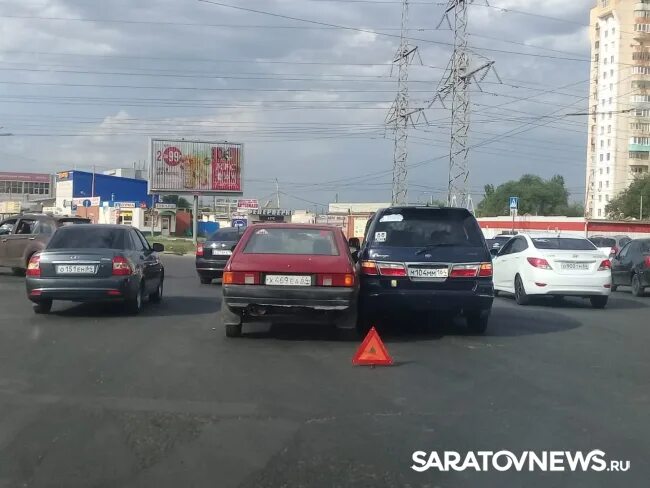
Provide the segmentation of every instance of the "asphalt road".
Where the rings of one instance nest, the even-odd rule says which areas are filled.
[[[614,294],[607,310],[594,310],[580,300],[518,308],[510,298],[497,298],[487,336],[466,336],[458,326],[447,325],[430,331],[416,326],[410,332],[386,331],[385,341],[397,364],[389,368],[351,367],[351,359],[357,343],[340,341],[326,329],[287,327],[261,328],[241,339],[226,339],[217,318],[220,286],[200,286],[190,258],[168,256],[164,302],[160,306],[148,305],[138,318],[113,313],[113,307],[57,304],[49,316],[35,316],[25,296],[23,280],[0,269],[0,487],[384,487],[547,487],[648,486],[650,442],[650,297],[636,299],[625,289]],[[628,473],[514,472],[415,472],[410,469],[413,450],[497,451],[504,449],[517,454],[527,450],[603,450],[608,459],[631,461]]]

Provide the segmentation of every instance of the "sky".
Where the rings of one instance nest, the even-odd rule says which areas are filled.
[[[264,200],[275,199],[277,178],[282,206],[312,209],[333,201],[390,202],[393,158],[393,132],[384,123],[397,89],[396,71],[390,67],[399,43],[401,2],[393,0],[208,0],[0,0],[0,132],[13,135],[0,138],[0,170],[50,172],[72,169],[86,170],[147,165],[149,137],[239,141],[245,145],[245,196]],[[490,7],[477,0],[469,8],[468,38],[474,67],[493,59],[496,71],[471,87],[470,190],[474,201],[481,200],[484,184],[496,184],[531,173],[546,177],[563,174],[573,201],[583,200],[587,133],[585,116],[570,115],[588,110],[589,47],[588,32],[589,10],[596,0],[490,0]],[[452,34],[444,17],[444,3],[439,0],[412,0],[409,9],[409,40],[419,51],[409,69],[410,106],[426,110],[409,132],[408,161],[409,202],[446,199],[450,129],[450,104],[433,100],[451,56]]]

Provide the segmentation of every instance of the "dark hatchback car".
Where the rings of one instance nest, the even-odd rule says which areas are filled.
[[[238,227],[232,228],[223,228],[218,230],[214,233],[203,243],[198,243],[196,251],[196,269],[202,284],[207,284],[211,283],[213,279],[222,278],[224,268],[232,253],[232,251],[241,238],[244,230]]]
[[[377,212],[368,224],[365,239],[358,255],[361,286],[359,302],[359,326],[362,332],[387,314],[403,316],[408,312],[441,312],[465,315],[470,331],[481,334],[486,330],[494,296],[491,257],[482,233],[476,220],[468,210],[459,208],[409,207],[391,207]]]
[[[130,313],[138,313],[146,296],[153,302],[158,302],[162,299],[164,276],[164,268],[157,253],[165,250],[161,244],[150,245],[140,231],[129,226],[82,224],[58,229],[43,252],[35,254],[29,261],[26,276],[27,297],[33,302],[35,313],[48,313],[51,309],[53,300],[61,300],[81,302],[108,301],[122,301]]]
[[[611,260],[612,284],[612,291],[615,291],[618,286],[631,286],[632,294],[636,296],[644,296],[646,287],[650,287],[650,239],[635,239],[626,244]]]

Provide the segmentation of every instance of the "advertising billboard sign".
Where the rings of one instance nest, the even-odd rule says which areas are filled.
[[[151,144],[149,184],[149,192],[154,193],[167,193],[220,194],[243,195],[243,145],[235,143],[152,139]]]
[[[259,207],[259,201],[256,199],[241,199],[237,200],[237,208],[240,209],[258,209]]]

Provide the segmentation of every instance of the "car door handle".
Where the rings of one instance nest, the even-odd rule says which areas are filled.
[[[35,237],[29,237],[28,240],[35,240]]]

